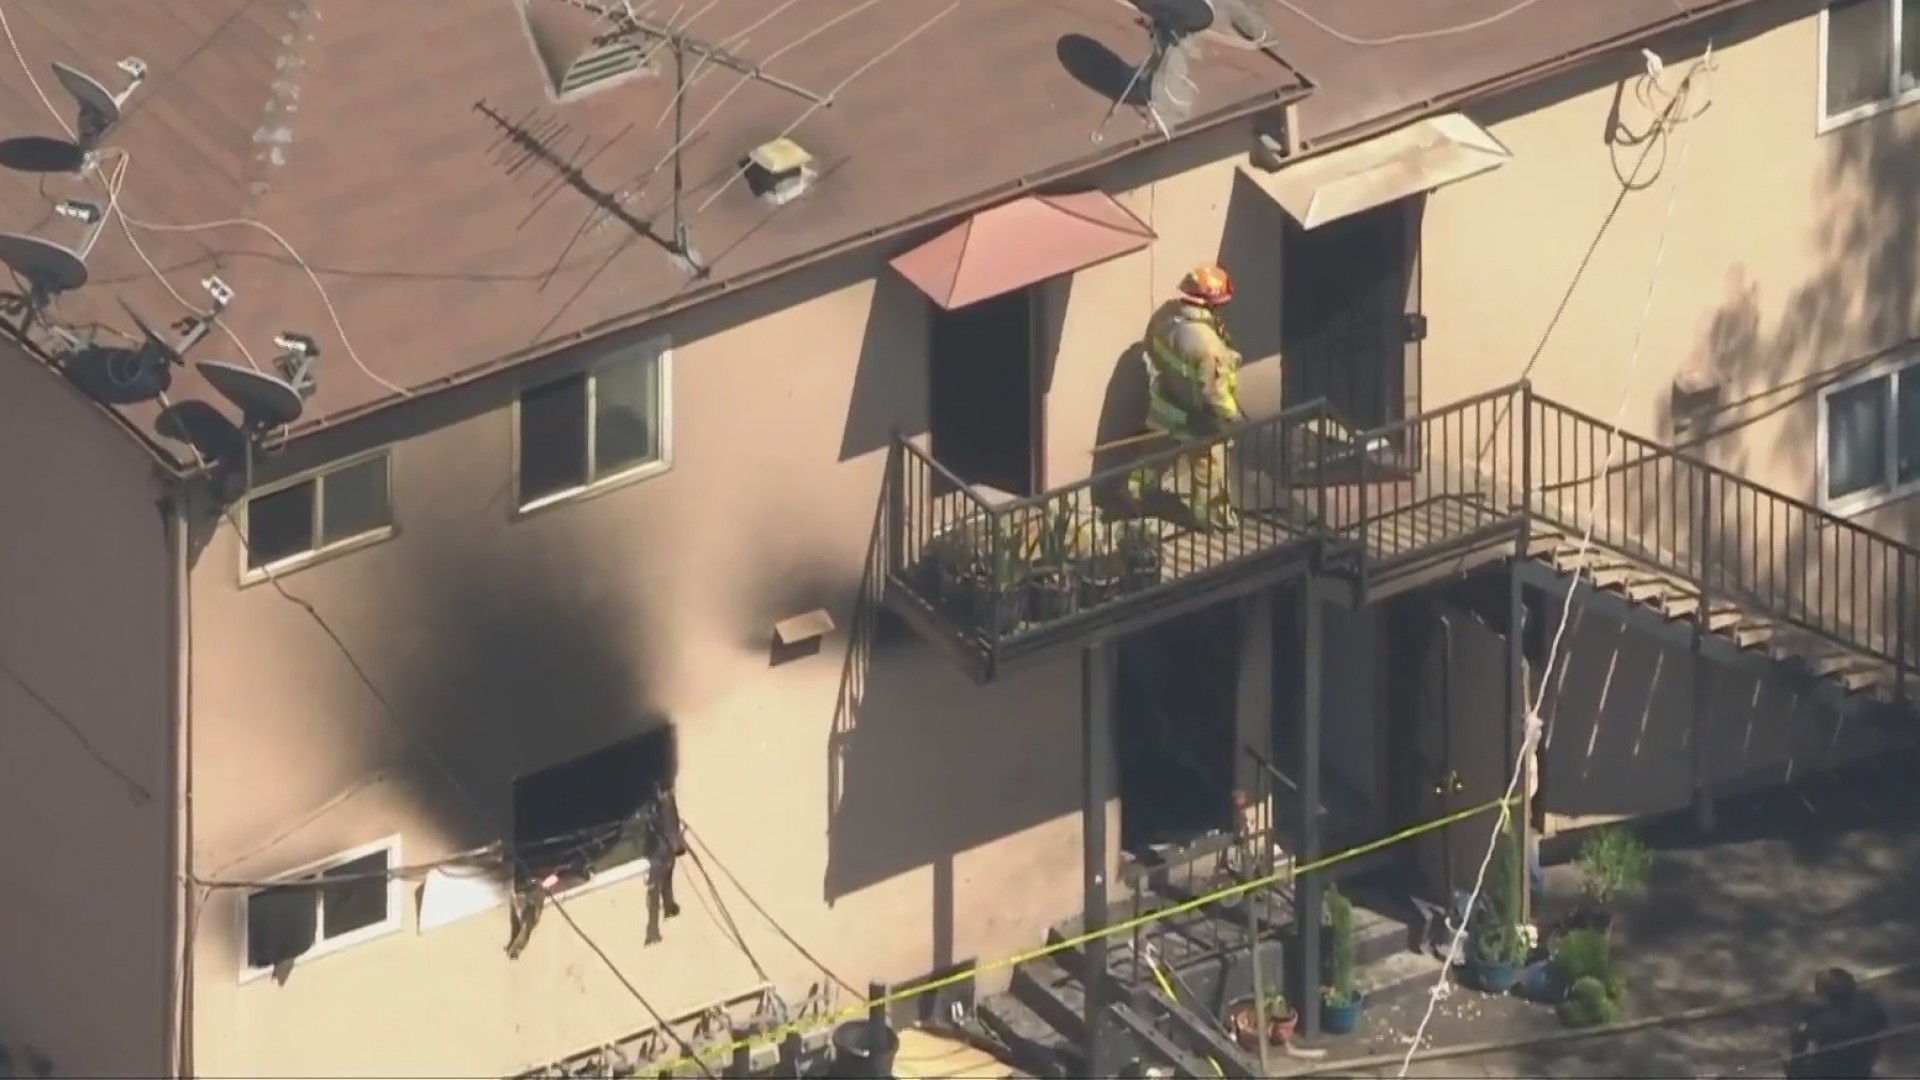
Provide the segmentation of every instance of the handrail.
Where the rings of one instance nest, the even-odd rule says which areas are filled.
[[[1593,541],[1694,589],[1703,627],[1715,600],[1734,600],[1753,614],[1895,666],[1894,699],[1903,702],[1920,643],[1920,615],[1906,595],[1920,584],[1920,549],[1796,498],[1542,396],[1523,380],[1363,431],[1334,431],[1316,422],[1336,419],[1324,398],[1121,462],[1051,490],[992,503],[919,446],[897,435],[888,473],[892,572],[921,582],[920,598],[953,618],[950,627],[985,649],[989,669],[1005,641],[1077,619],[1088,611],[1269,552],[1346,559],[1363,595],[1371,574],[1498,529],[1534,521],[1593,535]],[[1129,483],[1188,462],[1195,469],[1223,463],[1254,529],[1229,536],[1159,525],[1144,504],[1171,491]],[[1409,547],[1406,530],[1388,519],[1439,505],[1447,525]],[[1121,514],[1109,500],[1126,484]]]
[[[1626,445],[1643,450],[1648,456],[1632,462],[1618,463],[1607,472],[1624,471],[1644,461],[1659,458],[1671,459],[1711,475],[1717,480],[1743,490],[1753,490],[1820,521],[1823,528],[1834,528],[1862,534],[1906,554],[1920,556],[1920,548],[1865,527],[1806,501],[1754,482],[1692,454],[1625,431],[1615,431],[1614,435]],[[1535,393],[1536,402],[1572,419],[1611,430],[1615,425],[1584,412]]]
[[[1217,445],[1244,440],[1271,429],[1284,428],[1308,417],[1331,415],[1326,398],[1317,398],[1306,403],[1288,408],[1270,417],[1242,422],[1223,429],[1201,440],[1162,449],[1092,473],[1086,477],[1062,486],[1003,502],[994,509],[1003,515],[1042,508],[1082,492],[1109,486],[1138,471],[1166,466],[1208,450]]]

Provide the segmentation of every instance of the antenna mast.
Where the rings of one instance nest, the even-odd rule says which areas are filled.
[[[614,29],[596,39],[598,45],[635,37],[648,39],[672,49],[675,68],[673,110],[672,195],[672,234],[668,242],[669,251],[697,276],[704,276],[708,271],[691,238],[691,227],[683,208],[684,180],[681,156],[689,134],[685,129],[685,102],[687,87],[687,55],[724,67],[750,80],[767,85],[799,97],[816,106],[831,107],[831,99],[764,71],[758,64],[738,56],[722,46],[699,39],[679,29],[638,15],[628,3],[617,7],[591,0],[558,0],[605,19]]]

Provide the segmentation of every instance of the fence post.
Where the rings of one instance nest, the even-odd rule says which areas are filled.
[[[1896,621],[1895,634],[1895,671],[1896,679],[1893,696],[1894,705],[1899,706],[1905,705],[1907,669],[1907,634],[1910,615],[1908,593],[1908,572],[1909,552],[1896,550],[1896,577],[1894,615]]]
[[[1699,593],[1692,635],[1692,715],[1689,735],[1695,824],[1702,833],[1710,832],[1714,825],[1714,807],[1710,778],[1711,759],[1708,750],[1713,699],[1713,669],[1705,654],[1706,639],[1711,630],[1711,590],[1709,586],[1716,540],[1713,531],[1714,482],[1712,470],[1697,466],[1700,474],[1699,503],[1696,512],[1696,547],[1698,554],[1697,588]]]
[[[885,467],[886,471],[883,482],[887,521],[885,537],[886,550],[883,562],[890,574],[903,570],[906,556],[906,496],[904,480],[906,457],[902,437],[896,432],[890,445]]]
[[[1520,430],[1521,476],[1521,513],[1531,513],[1533,493],[1533,480],[1532,457],[1534,445],[1533,418],[1533,397],[1530,380],[1524,378],[1519,386]]]
[[[1357,533],[1359,544],[1357,574],[1356,604],[1366,604],[1368,595],[1368,581],[1371,558],[1370,535],[1370,497],[1368,475],[1369,450],[1363,443],[1358,450],[1357,489],[1357,509],[1359,518]]]

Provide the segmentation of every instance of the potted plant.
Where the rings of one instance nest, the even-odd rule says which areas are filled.
[[[1329,951],[1329,979],[1322,996],[1322,1027],[1327,1033],[1338,1035],[1351,1034],[1357,1027],[1364,996],[1355,984],[1356,950],[1352,903],[1336,888],[1329,888],[1324,896],[1330,934]]]
[[[1285,1047],[1291,1042],[1298,1023],[1298,1015],[1292,1008],[1284,994],[1274,993],[1266,998],[1267,1036],[1269,1045],[1276,1047]]]
[[[989,635],[1005,635],[1016,631],[1026,616],[1029,594],[1026,585],[1029,569],[1019,534],[997,517],[980,535],[984,542],[975,552],[968,583],[971,615],[976,626]]]
[[[1624,996],[1624,980],[1612,961],[1610,939],[1598,929],[1580,929],[1567,932],[1556,941],[1549,963],[1550,979],[1561,991],[1557,1011],[1563,1022],[1573,1027],[1590,1027],[1613,1022],[1617,1018]]]
[[[1470,931],[1468,967],[1474,984],[1483,991],[1498,994],[1507,992],[1518,979],[1519,967],[1526,960],[1527,943],[1520,926],[1522,877],[1519,871],[1517,849],[1510,829],[1503,829],[1483,887],[1480,910],[1475,913]]]
[[[1634,834],[1620,827],[1606,827],[1594,831],[1583,842],[1575,859],[1581,882],[1581,900],[1570,923],[1573,927],[1609,930],[1617,913],[1616,906],[1620,901],[1638,893],[1644,886],[1653,861],[1652,853]]]
[[[973,554],[962,529],[957,528],[929,538],[922,547],[919,565],[922,585],[939,606],[950,611],[964,611],[970,601],[969,576],[973,560]]]
[[[1256,1051],[1263,1036],[1272,1046],[1283,1046],[1290,1042],[1297,1027],[1298,1017],[1283,994],[1273,993],[1264,998],[1265,1029],[1261,1028],[1261,1010],[1256,1007],[1256,999],[1251,996],[1238,999],[1229,1006],[1226,1016],[1226,1026],[1228,1033],[1243,1050]]]
[[[1068,617],[1078,609],[1078,568],[1074,562],[1074,517],[1068,504],[1060,501],[1046,511],[1040,530],[1037,558],[1032,568],[1029,581],[1032,594],[1030,617],[1036,622],[1047,622]]]
[[[1119,541],[1119,532],[1112,524],[1101,524],[1082,537],[1081,549],[1084,554],[1079,563],[1077,576],[1079,585],[1078,607],[1083,611],[1116,599],[1123,591],[1126,578],[1126,558]]]
[[[1139,591],[1160,584],[1161,545],[1156,526],[1151,522],[1130,521],[1123,524],[1119,531],[1118,548],[1123,560],[1123,592]]]

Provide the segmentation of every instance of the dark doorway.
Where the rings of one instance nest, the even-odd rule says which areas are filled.
[[[1116,727],[1121,803],[1121,847],[1137,851],[1152,843],[1184,843],[1214,829],[1232,829],[1238,671],[1241,642],[1240,610],[1235,603],[1223,603],[1133,634],[1119,642],[1117,662]]]
[[[1419,309],[1417,257],[1421,200],[1416,196],[1305,230],[1289,218],[1282,235],[1282,390],[1284,403],[1291,406],[1323,397],[1346,426],[1357,431],[1384,426],[1417,413],[1419,339],[1425,335]]]
[[[951,311],[933,307],[930,318],[930,431],[933,457],[967,483],[985,485],[1019,496],[1040,491],[1040,399],[1036,369],[1035,288],[1024,288]]]

